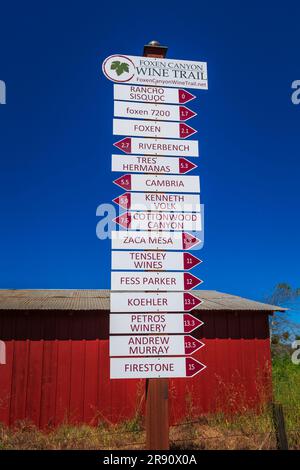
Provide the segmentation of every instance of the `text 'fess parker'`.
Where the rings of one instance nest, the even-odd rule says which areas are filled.
[[[112,269],[125,270],[152,270],[156,271],[161,270],[189,270],[202,262],[200,259],[186,252],[172,252],[150,251],[112,251]]]
[[[203,281],[195,276],[187,272],[142,272],[118,271],[113,271],[111,274],[111,289],[116,291],[123,290],[141,291],[148,290],[160,290],[165,291],[170,290],[177,291],[190,290],[202,283]]]
[[[118,314],[110,314],[110,334],[128,334],[135,333],[140,334],[147,333],[190,333],[199,327],[203,325],[202,321],[191,314],[183,313],[170,313],[166,314],[158,313],[154,314],[146,313],[137,313],[133,314],[122,313]]]
[[[147,293],[135,292],[111,292],[110,297],[110,302],[111,312],[183,312],[192,310],[204,302],[197,297],[187,292],[151,292]]]

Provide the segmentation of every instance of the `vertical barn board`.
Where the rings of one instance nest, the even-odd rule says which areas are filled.
[[[258,378],[257,376],[259,397],[260,402],[265,403],[272,400],[272,381],[271,358],[271,353],[269,329],[269,322],[268,313],[260,312],[254,317],[255,339],[256,362],[258,371]]]
[[[83,421],[84,397],[85,368],[85,340],[78,341],[73,339],[71,342],[71,365],[70,388],[70,404],[69,421],[72,423],[79,423]]]
[[[97,425],[98,415],[99,412],[98,407],[98,403],[97,399],[98,395],[98,384],[100,372],[99,361],[98,363],[99,354],[99,350],[100,340],[86,340],[85,363],[84,367],[85,369],[84,394],[84,421],[88,423],[93,425]]]
[[[5,341],[6,347],[6,365],[0,365],[0,422],[6,425],[10,425],[10,416],[11,394],[11,389],[13,373],[13,367],[14,345],[14,341]]]
[[[55,423],[56,393],[56,387],[57,369],[58,365],[57,361],[58,349],[58,340],[44,340],[43,365],[42,387],[41,396],[41,405],[40,426],[43,428],[54,425]]]
[[[23,341],[15,341],[14,355],[13,372],[12,388],[11,403],[11,423],[15,423],[16,421],[25,419],[26,401],[27,384],[28,372],[28,359],[30,348],[30,342],[22,340]]]
[[[28,317],[29,328],[28,329],[28,339],[30,342],[30,349],[28,367],[28,372],[26,396],[26,418],[38,426],[40,419],[40,408],[41,400],[42,380],[43,358],[43,334],[42,320],[43,318],[43,312],[32,312]]]
[[[258,314],[257,312],[253,312],[243,312],[241,315],[241,333],[243,340],[242,356],[243,360],[243,369],[245,380],[246,393],[247,405],[252,408],[255,403],[257,395],[256,384],[257,367],[256,366],[255,350],[254,337],[255,339],[254,322],[254,315]]]
[[[201,381],[198,382],[196,400],[195,406],[199,409],[201,413],[210,412],[215,402],[214,396],[216,392],[216,379],[215,375],[216,367],[216,347],[215,338],[216,334],[214,316],[211,312],[203,312],[198,316],[205,324],[195,331],[198,333],[196,337],[204,342],[205,346],[196,352],[195,358],[207,366],[206,370],[198,374],[202,376]]]
[[[106,340],[101,340],[99,346],[99,357],[98,362],[99,366],[98,377],[98,403],[99,415],[102,420],[110,422],[112,421],[111,396],[111,382],[110,378],[109,355],[109,343],[108,339]]]
[[[232,412],[238,411],[241,407],[242,403],[244,400],[245,388],[244,379],[241,372],[242,364],[241,356],[240,351],[240,318],[238,312],[227,312],[226,314],[228,318],[228,363],[229,375],[228,379],[231,387],[232,387],[232,403],[231,401]]]
[[[219,312],[214,312],[215,330],[216,339],[215,340],[216,347],[215,352],[215,366],[216,388],[216,407],[220,409],[226,400],[228,406],[228,398],[230,398],[230,394],[228,390],[229,378],[229,373],[228,366],[229,368],[228,345],[228,329],[226,313],[218,311]]]
[[[41,395],[42,385],[43,354],[43,340],[38,341],[30,341],[30,351],[29,356],[27,385],[26,396],[26,414],[25,412],[26,419],[38,426],[39,426],[40,416]]]
[[[56,396],[57,363],[59,331],[57,328],[57,324],[60,315],[65,315],[65,312],[48,311],[46,312],[42,312],[42,319],[44,346],[42,383],[41,402],[41,406],[40,427],[54,426],[55,422]]]
[[[70,399],[70,383],[71,361],[71,340],[62,340],[58,342],[57,376],[56,397],[56,402],[55,423],[56,425],[60,424],[69,420]]]

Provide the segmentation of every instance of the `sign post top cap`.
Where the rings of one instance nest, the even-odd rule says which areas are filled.
[[[166,46],[162,46],[158,41],[154,40],[153,40],[148,43],[148,44],[144,46],[143,55],[143,56],[147,57],[151,57],[162,58],[166,57],[167,51],[168,51],[168,47]]]

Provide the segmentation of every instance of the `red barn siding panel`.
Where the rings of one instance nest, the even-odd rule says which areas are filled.
[[[28,339],[27,341],[15,341],[14,348],[14,356],[13,373],[12,384],[11,401],[10,418],[10,422],[14,423],[15,421],[24,420],[26,416],[26,405],[27,391],[28,369],[28,359],[30,347],[30,343]]]
[[[43,367],[42,386],[40,407],[41,405],[40,414],[40,427],[54,426],[55,422],[56,398],[56,393],[58,354],[58,340],[44,340],[43,359]]]
[[[41,405],[41,394],[43,385],[42,380],[43,358],[43,340],[39,341],[30,341],[30,345],[28,359],[27,385],[26,390],[26,405],[25,418],[29,420],[35,424],[35,425],[39,426],[40,415]]]
[[[10,417],[12,389],[13,374],[14,352],[14,341],[5,341],[6,347],[6,365],[0,365],[0,421],[8,425],[10,424]]]
[[[71,360],[70,383],[70,404],[69,421],[72,423],[82,422],[84,414],[84,393],[85,371],[85,340],[80,341],[71,341]]]
[[[7,366],[2,366],[0,378],[0,405],[0,419],[7,424],[12,424],[15,420],[27,418],[43,427],[53,424],[59,424],[64,421],[97,423],[100,419],[115,422],[132,417],[140,403],[144,409],[145,381],[133,380],[109,380],[108,328],[108,312],[76,312],[72,314],[64,312],[31,312],[26,316],[21,312],[11,312],[0,316],[0,332],[7,345]],[[237,390],[245,389],[245,399],[250,407],[259,400],[256,379],[257,371],[263,371],[263,379],[267,385],[270,380],[269,372],[265,370],[265,363],[270,361],[270,350],[267,314],[258,312],[247,312],[235,314],[234,312],[201,312],[200,317],[206,324],[194,332],[194,336],[203,340],[205,347],[195,353],[194,357],[207,365],[207,369],[191,379],[178,379],[170,380],[170,422],[178,421],[188,414],[195,416],[204,413],[215,411],[221,400],[224,411],[228,402],[227,395],[234,402]]]
[[[57,375],[56,392],[56,397],[55,424],[57,425],[69,420],[70,400],[70,382],[71,360],[71,340],[58,341]]]
[[[98,361],[99,365],[98,382],[98,403],[100,420],[105,420],[112,421],[111,404],[111,396],[109,372],[109,360],[108,356],[109,354],[109,350],[108,339],[100,342],[99,347],[99,352]]]

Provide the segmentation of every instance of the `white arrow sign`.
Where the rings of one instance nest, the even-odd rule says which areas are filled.
[[[168,122],[140,120],[126,119],[113,119],[113,135],[125,135],[158,138],[171,138],[184,139],[196,133],[197,131],[188,125],[184,123]]]
[[[200,195],[192,194],[186,194],[154,193],[142,193],[127,192],[112,200],[114,202],[124,209],[154,211],[158,211],[165,212],[163,211],[186,212],[200,212],[201,208],[200,201]]]
[[[168,157],[144,156],[112,155],[112,171],[119,172],[149,173],[162,174],[185,174],[196,168],[198,166],[184,158]]]
[[[175,270],[189,270],[202,262],[200,259],[186,252],[173,252],[151,251],[112,251],[112,269],[117,270],[152,270],[156,271]]]
[[[127,231],[111,231],[112,243],[112,249],[127,250],[150,250],[186,250],[199,245],[203,242],[193,235],[185,232],[169,232],[161,231],[163,232]]]
[[[110,357],[127,356],[179,356],[190,355],[203,347],[204,343],[196,339],[189,335],[133,335],[131,336],[110,336],[109,345]]]
[[[165,314],[159,313],[152,314],[148,313],[138,313],[130,314],[123,313],[119,314],[110,314],[110,334],[146,334],[153,333],[157,334],[178,333],[190,333],[203,325],[203,321],[188,313],[169,313]]]
[[[199,176],[180,175],[151,175],[129,174],[125,174],[112,182],[117,185],[126,190],[131,191],[168,192],[189,193],[196,193],[200,192],[200,181]]]
[[[139,211],[137,212],[132,211],[122,214],[113,220],[125,229],[154,230],[165,230],[180,231],[184,230],[199,231],[201,230],[201,216],[199,213],[179,212],[147,212]]]
[[[152,155],[169,156],[195,157],[199,157],[198,140],[190,140],[184,141],[169,139],[133,138],[135,137],[126,137],[123,139],[113,144],[115,146],[125,153],[130,154]]]
[[[111,292],[110,297],[110,311],[115,312],[183,312],[192,310],[204,302],[202,300],[188,292],[151,292],[147,293],[135,292]]]
[[[114,116],[119,117],[126,118],[145,119],[161,121],[186,121],[192,118],[197,115],[197,114],[185,106],[168,105],[137,102],[138,103],[130,103],[122,101],[114,101]]]
[[[128,379],[132,378],[158,378],[193,377],[207,367],[205,365],[191,357],[156,357],[152,358],[110,358],[110,379],[119,379],[124,378]]]
[[[111,290],[122,291],[143,291],[147,290],[164,291],[177,291],[190,290],[202,283],[203,281],[190,273],[176,272],[141,272],[115,271],[111,273]]]
[[[208,89],[207,74],[207,63],[205,62],[159,58],[115,54],[106,58],[101,66],[104,74],[109,80],[120,83],[160,86],[179,87],[201,89]]]
[[[196,98],[197,97],[186,90],[182,89],[166,88],[156,86],[152,87],[150,86],[128,85],[124,85],[114,84],[114,100],[136,101],[140,102],[151,103],[160,103],[162,104],[167,103],[180,104],[184,104]]]

